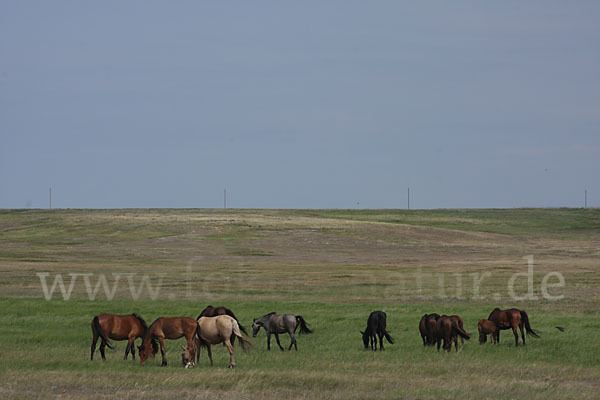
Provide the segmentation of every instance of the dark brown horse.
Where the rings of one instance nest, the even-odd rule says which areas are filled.
[[[452,343],[453,341],[455,344],[455,350],[458,351],[458,336],[465,339],[469,340],[470,338],[469,334],[460,327],[456,319],[443,315],[437,320],[436,325],[435,334],[438,352],[443,339],[443,349],[446,351],[451,351]]]
[[[496,324],[493,322],[486,319],[481,319],[478,323],[479,340],[480,344],[486,343],[487,339],[487,335],[489,334],[491,338],[491,343],[496,344],[496,338],[495,334],[497,330]]]
[[[126,360],[130,351],[133,360],[135,357],[134,341],[138,338],[142,338],[146,332],[147,328],[146,322],[138,315],[134,313],[130,315],[101,314],[94,317],[91,324],[93,339],[91,349],[90,360],[93,360],[94,353],[96,348],[96,344],[99,337],[101,338],[100,351],[103,360],[105,360],[105,347],[114,348],[109,341],[109,339],[120,341],[124,340],[128,341],[125,351],[124,359]]]
[[[431,345],[431,346],[435,344],[435,339],[433,334],[435,330],[436,323],[440,316],[439,314],[434,313],[432,314],[424,314],[420,321],[419,325],[419,329],[423,342],[423,346]]]
[[[203,317],[212,317],[220,315],[228,315],[236,320],[238,324],[240,330],[248,337],[248,333],[243,325],[241,325],[239,321],[232,311],[224,306],[214,307],[211,305],[209,305],[198,315],[197,320]],[[235,335],[232,336],[232,342],[234,341]]]
[[[185,336],[187,343],[187,348],[192,350],[192,359],[193,359],[195,346],[194,339],[197,334],[200,338],[200,329],[195,319],[187,317],[174,317],[168,318],[162,317],[155,320],[148,329],[143,339],[142,345],[138,347],[141,364],[143,366],[149,357],[154,357],[158,350],[158,346],[160,345],[162,360],[162,367],[167,365],[164,339],[175,340]]]
[[[541,337],[531,328],[528,316],[526,312],[514,308],[506,310],[500,310],[499,308],[495,308],[488,317],[489,320],[496,324],[497,330],[494,335],[497,343],[499,343],[500,337],[500,330],[512,329],[515,339],[515,346],[518,346],[518,335],[517,328],[520,329],[523,345],[525,345],[525,337],[524,328],[528,335],[538,338]]]
[[[373,351],[377,350],[377,339],[379,339],[379,350],[384,351],[383,338],[384,336],[390,344],[394,344],[394,341],[387,331],[386,329],[387,317],[386,313],[382,311],[374,311],[369,316],[367,322],[367,326],[364,332],[361,331],[364,346],[365,350],[369,348],[369,343],[370,341],[370,346]]]

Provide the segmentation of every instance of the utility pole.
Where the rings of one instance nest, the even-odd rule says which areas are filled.
[[[227,207],[227,193],[225,188],[224,190],[224,209],[228,208]]]
[[[52,209],[52,190],[50,186],[49,191],[49,209]]]
[[[584,208],[587,208],[587,189],[585,190],[585,194],[584,199],[585,197],[584,204]]]
[[[410,188],[408,188],[407,195],[407,209],[410,210]]]

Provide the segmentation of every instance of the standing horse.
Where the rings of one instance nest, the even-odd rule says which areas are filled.
[[[478,323],[479,340],[480,344],[486,343],[487,339],[487,335],[490,334],[491,339],[491,343],[496,344],[496,338],[495,334],[497,330],[497,327],[495,323],[486,319],[480,319]]]
[[[138,347],[141,364],[143,366],[149,356],[153,357],[158,350],[158,345],[160,345],[162,360],[162,367],[167,365],[164,339],[174,340],[185,336],[187,342],[187,346],[193,353],[195,348],[194,343],[194,338],[196,334],[200,337],[199,327],[195,319],[186,317],[174,317],[168,318],[162,317],[155,320],[148,329],[143,339],[142,345]]]
[[[419,325],[419,329],[423,342],[424,346],[430,345],[434,345],[435,343],[434,335],[435,327],[437,321],[440,317],[440,315],[436,313],[431,314],[424,314],[420,321]]]
[[[437,320],[436,325],[435,334],[438,352],[443,339],[443,349],[446,351],[451,351],[452,343],[453,341],[455,344],[455,350],[458,351],[458,336],[465,339],[469,340],[470,338],[469,334],[460,327],[456,319],[443,315]]]
[[[248,333],[243,325],[239,321],[232,311],[224,306],[214,307],[211,305],[209,305],[198,315],[197,320],[203,317],[213,317],[219,315],[227,315],[235,319],[238,324],[240,330],[248,337]],[[235,334],[231,339],[232,343],[233,343],[235,339]]]
[[[199,334],[196,342],[197,346],[196,361],[199,362],[199,349],[203,347],[207,349],[210,365],[213,366],[213,362],[211,345],[222,343],[228,349],[230,356],[229,368],[235,368],[234,350],[233,341],[229,340],[233,336],[237,337],[244,351],[247,345],[251,345],[251,342],[243,337],[240,331],[239,324],[233,317],[226,315],[219,315],[214,317],[200,317],[197,321],[199,328]],[[187,368],[194,367],[194,351],[188,347],[182,347],[182,364]]]
[[[382,311],[374,311],[369,315],[367,322],[367,326],[364,332],[361,331],[364,347],[366,350],[369,346],[369,339],[372,350],[377,350],[377,337],[379,337],[379,347],[380,351],[385,350],[383,344],[383,336],[387,339],[390,344],[394,343],[393,339],[386,330],[386,313]]]
[[[457,315],[451,315],[449,318],[457,322],[458,326],[464,331],[463,321],[461,317]],[[461,343],[464,344],[464,339],[461,335]]]
[[[525,339],[524,328],[528,335],[538,338],[541,337],[531,328],[528,316],[526,312],[514,308],[506,310],[500,310],[499,308],[495,308],[489,315],[488,320],[494,322],[498,328],[494,335],[497,343],[499,343],[500,337],[500,330],[512,329],[515,339],[515,346],[518,346],[518,336],[517,327],[520,329],[523,345],[525,345]]]
[[[124,339],[128,341],[125,351],[124,360],[126,360],[130,351],[133,360],[135,357],[134,341],[138,338],[142,338],[146,332],[147,328],[146,322],[138,315],[134,313],[130,315],[101,314],[94,317],[91,323],[91,327],[93,338],[91,348],[90,360],[93,360],[94,353],[96,348],[96,344],[99,337],[101,338],[100,351],[103,360],[106,360],[105,355],[105,347],[114,348],[109,341],[109,339],[120,341]]]
[[[257,337],[256,336],[262,326],[267,334],[267,349],[270,350],[270,340],[272,332],[275,335],[276,341],[281,351],[285,351],[284,350],[280,343],[278,334],[287,332],[291,338],[291,342],[288,350],[291,350],[292,344],[297,352],[297,343],[294,335],[297,327],[300,326],[300,333],[312,333],[313,331],[308,328],[305,320],[300,315],[296,316],[289,314],[278,315],[274,311],[259,318],[254,319],[252,327],[253,333],[253,337]]]

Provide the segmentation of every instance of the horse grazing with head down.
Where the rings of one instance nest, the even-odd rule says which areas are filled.
[[[238,324],[240,330],[248,337],[248,333],[244,326],[241,324],[233,312],[233,311],[223,306],[213,307],[212,305],[208,305],[198,316],[196,320],[200,319],[202,317],[212,317],[220,315],[227,315],[235,319]],[[235,334],[231,339],[233,344],[235,338]]]
[[[451,351],[452,343],[453,341],[455,344],[455,350],[458,351],[458,336],[467,340],[471,339],[470,338],[469,334],[460,327],[457,319],[444,315],[437,320],[434,334],[436,338],[438,352],[439,350],[443,339],[443,349],[446,351]]]
[[[538,338],[540,337],[537,332],[532,329],[530,325],[528,316],[526,312],[515,308],[504,310],[500,310],[499,308],[495,308],[489,315],[488,320],[489,320],[496,324],[497,330],[494,334],[497,343],[499,343],[500,337],[500,330],[512,329],[515,339],[515,346],[518,346],[518,340],[519,338],[517,328],[520,329],[523,345],[525,345],[525,339],[524,328],[528,335]]]
[[[142,345],[138,347],[141,364],[143,366],[149,357],[154,357],[158,350],[158,346],[160,346],[162,361],[162,367],[167,365],[164,339],[175,340],[185,336],[187,342],[187,346],[193,353],[195,348],[194,343],[194,338],[196,335],[200,336],[199,327],[195,319],[187,317],[174,317],[168,318],[162,317],[155,320],[148,329],[143,339]]]
[[[271,334],[275,334],[276,341],[281,351],[285,351],[281,345],[279,339],[279,333],[287,333],[290,335],[291,341],[288,351],[294,346],[297,352],[297,344],[295,336],[295,332],[298,326],[300,327],[300,333],[312,333],[313,331],[309,329],[306,322],[303,317],[299,315],[286,314],[278,315],[274,311],[259,318],[255,318],[252,325],[253,337],[256,337],[261,327],[264,328],[267,334],[267,349],[270,350],[270,342]]]
[[[90,360],[93,360],[93,358],[98,338],[101,338],[100,351],[103,360],[106,360],[105,355],[105,347],[114,348],[109,341],[109,339],[120,341],[124,339],[128,341],[125,351],[124,360],[126,360],[130,351],[133,360],[135,357],[134,341],[138,338],[143,338],[146,332],[147,328],[146,322],[138,315],[134,313],[130,315],[101,314],[94,317],[91,323],[91,327],[93,338],[91,348]]]
[[[496,344],[496,339],[495,334],[497,330],[497,327],[495,323],[486,319],[480,319],[478,323],[479,341],[481,345],[487,342],[487,335],[490,334],[491,339],[491,343]]]
[[[367,326],[364,332],[361,331],[364,347],[366,349],[368,349],[370,341],[371,350],[377,350],[377,338],[379,338],[379,350],[381,351],[385,350],[383,344],[383,338],[385,337],[391,345],[395,343],[389,334],[386,329],[386,322],[387,316],[385,312],[381,311],[374,311],[369,316],[367,322]]]
[[[182,364],[187,368],[195,367],[194,356],[194,350],[198,350],[206,347],[211,367],[213,363],[211,345],[222,343],[228,349],[230,356],[229,368],[235,368],[234,347],[231,337],[237,337],[244,351],[251,342],[242,336],[238,322],[233,317],[226,315],[219,315],[214,317],[200,317],[197,321],[199,329],[195,344],[195,348],[186,347],[182,347]],[[199,350],[196,353],[196,362],[199,362]]]
[[[440,316],[439,314],[435,313],[431,314],[424,314],[421,319],[419,325],[419,330],[423,341],[423,345],[425,346],[429,345],[433,346],[435,343],[435,339],[434,335],[436,323]]]

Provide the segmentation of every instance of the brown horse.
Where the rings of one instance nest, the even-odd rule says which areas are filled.
[[[130,351],[133,360],[135,357],[134,341],[138,338],[142,338],[146,332],[147,328],[146,322],[138,315],[134,313],[130,315],[101,314],[94,317],[91,324],[93,339],[91,349],[90,360],[93,360],[94,353],[96,348],[96,344],[99,337],[101,338],[100,351],[103,360],[106,360],[105,355],[105,347],[114,348],[109,341],[109,339],[120,341],[124,339],[128,341],[125,351],[124,360],[126,360]]]
[[[464,330],[463,321],[461,317],[457,315],[453,315],[448,318],[450,318],[455,321],[456,321],[459,327]],[[461,344],[464,344],[464,339],[465,338],[461,337]]]
[[[142,345],[138,347],[141,364],[143,366],[148,358],[154,356],[158,350],[158,345],[160,345],[162,360],[162,367],[167,365],[164,339],[175,340],[185,336],[188,348],[192,349],[192,355],[194,350],[194,338],[196,334],[199,335],[199,326],[193,318],[185,317],[174,317],[168,318],[162,317],[155,320],[148,329],[143,339]]]
[[[239,321],[232,311],[224,306],[214,307],[211,305],[209,305],[200,313],[196,319],[197,320],[203,317],[213,317],[219,315],[228,315],[235,319],[238,324],[240,330],[248,337],[248,333],[243,325]],[[233,343],[235,339],[235,334],[231,339],[232,343]]]
[[[480,344],[486,343],[487,339],[487,335],[490,334],[491,339],[491,343],[496,344],[496,339],[495,335],[497,328],[495,323],[486,319],[481,319],[478,323],[479,340]]]
[[[512,329],[515,339],[515,346],[518,346],[518,336],[517,327],[520,329],[523,345],[525,345],[525,339],[524,328],[528,335],[538,338],[541,337],[531,328],[528,316],[526,312],[514,308],[506,310],[500,310],[499,308],[495,308],[488,317],[489,320],[496,324],[497,330],[494,335],[497,343],[499,343],[500,337],[500,330]]]
[[[211,367],[213,364],[211,345],[222,343],[228,349],[230,356],[229,368],[235,368],[235,363],[233,342],[230,340],[231,336],[237,337],[243,349],[246,349],[246,345],[251,345],[251,342],[243,337],[240,331],[238,322],[232,317],[228,315],[220,315],[213,317],[200,317],[197,322],[199,331],[195,345],[200,348],[205,347],[207,351]],[[196,348],[192,348],[188,345],[187,347],[182,347],[182,364],[187,368],[194,367],[194,352]],[[199,350],[196,353],[196,362],[199,362]]]
[[[435,344],[434,331],[435,331],[436,323],[440,316],[439,314],[434,313],[432,314],[424,314],[420,321],[419,325],[419,329],[423,342],[423,346],[431,345],[431,346]]]
[[[451,351],[452,343],[453,341],[455,344],[455,350],[458,351],[458,341],[457,337],[459,336],[468,340],[470,339],[469,334],[460,327],[456,319],[443,315],[437,320],[436,325],[435,334],[438,352],[443,339],[443,349],[446,351]]]

